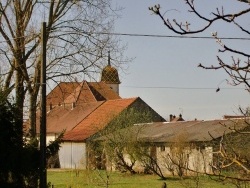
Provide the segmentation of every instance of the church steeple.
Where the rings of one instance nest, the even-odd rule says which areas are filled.
[[[110,51],[108,51],[108,65],[111,66],[110,59]]]
[[[101,81],[105,82],[106,84],[110,86],[111,90],[112,89],[119,94],[119,84],[122,82],[120,82],[118,73],[117,69],[111,66],[110,50],[108,53],[108,65],[103,68],[101,76]]]

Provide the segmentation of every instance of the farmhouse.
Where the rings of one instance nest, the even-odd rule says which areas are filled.
[[[109,57],[108,65],[102,70],[100,82],[89,82],[85,81],[81,82],[61,82],[46,96],[47,110],[47,143],[54,140],[63,130],[65,132],[59,153],[60,167],[63,168],[86,168],[87,162],[86,140],[100,131],[110,124],[116,118],[126,111],[133,110],[141,114],[146,113],[150,114],[150,119],[146,120],[150,122],[159,122],[166,121],[147,104],[142,99],[138,97],[124,99],[119,96],[119,86],[120,82],[118,72],[115,68],[111,66]],[[40,121],[37,118],[37,134],[39,134]],[[142,123],[137,120],[133,123]],[[39,113],[38,111],[37,117],[39,117]]]
[[[142,100],[138,96],[137,98],[111,100],[108,100],[103,102],[93,111],[80,122],[72,129],[66,132],[63,138],[64,142],[61,147],[59,152],[60,162],[62,168],[86,168],[87,164],[87,149],[86,140],[95,134],[102,130],[107,126],[112,123],[112,121],[125,112],[133,109],[138,110],[138,112],[142,112],[141,109],[143,109],[143,112],[149,112],[151,115],[151,121],[163,121],[165,120],[152,109]],[[132,118],[133,114],[128,114],[132,117],[127,116],[126,118]]]

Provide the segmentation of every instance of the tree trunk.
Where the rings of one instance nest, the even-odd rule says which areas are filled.
[[[18,70],[16,73],[16,80],[15,84],[16,90],[16,105],[17,109],[15,123],[16,127],[19,137],[20,141],[23,140],[23,109],[24,105],[23,103],[25,94],[24,96],[25,91],[24,93],[23,79],[22,75]],[[21,141],[20,143],[22,143]]]
[[[37,94],[32,94],[30,95],[29,110],[29,116],[30,130],[31,138],[36,138],[36,132],[37,134],[36,125],[36,118],[37,102]]]

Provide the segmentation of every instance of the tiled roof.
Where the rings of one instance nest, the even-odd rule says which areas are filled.
[[[115,92],[105,83],[101,81],[102,82],[87,82],[88,85],[90,89],[95,97],[97,101],[105,100],[109,100],[120,99],[122,98]]]
[[[101,130],[115,117],[124,110],[126,109],[135,102],[138,98],[130,98],[128,99],[124,99],[110,100],[106,101],[90,114],[73,129],[72,130],[65,133],[63,140],[66,141],[73,141],[77,142],[79,141],[83,141],[91,136]]]
[[[81,103],[83,102],[88,103],[95,102],[97,101],[93,94],[92,93],[92,92],[88,86],[87,82],[81,82],[83,83],[79,83],[78,87],[74,88],[76,89],[61,103],[70,104],[72,104],[74,102]]]
[[[85,81],[81,83],[75,82],[62,82],[47,95],[47,133],[49,134],[53,133],[57,134],[63,132],[61,131],[66,130],[64,137],[64,141],[83,141],[105,127],[115,117],[124,110],[128,108],[133,104],[139,108],[147,109],[152,111],[154,115],[154,119],[161,121],[165,120],[143,101],[138,96],[137,98],[123,99],[104,82],[87,82]],[[40,133],[40,113],[38,109],[37,114],[37,121],[36,123],[37,127],[36,132]]]
[[[51,104],[56,105],[63,103],[63,101],[73,93],[78,86],[79,88],[79,83],[77,82],[61,82],[47,95],[46,99],[46,103],[47,105]]]
[[[110,64],[108,65],[102,70],[101,81],[102,81],[108,84],[118,84],[122,83],[120,82],[118,73],[117,69],[113,67]]]
[[[73,108],[70,106],[57,106],[47,113],[47,133],[60,133],[64,130],[68,131],[71,130],[85,118],[102,104],[105,101],[99,101],[101,102],[83,103],[78,104]],[[39,112],[37,115],[37,130],[38,134],[40,132],[39,128],[40,124],[39,119]]]
[[[53,107],[54,106],[61,104],[65,104],[78,103],[84,102],[86,103],[99,101],[116,99],[120,99],[120,96],[115,92],[106,84],[103,82],[89,82],[83,81],[85,82],[62,82],[53,89],[47,96],[47,105],[48,107],[51,103]]]
[[[197,142],[210,141],[214,139],[219,138],[225,134],[233,131],[232,128],[233,128],[242,129],[248,125],[243,120],[239,120],[236,127],[235,122],[230,120],[211,120],[207,121],[191,121],[169,122],[164,122],[145,124],[140,124],[141,128],[140,139],[147,140],[153,142],[173,142],[177,139],[184,139],[181,141],[192,142]]]

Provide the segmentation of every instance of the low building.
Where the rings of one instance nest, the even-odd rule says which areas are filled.
[[[165,174],[178,174],[178,167],[185,169],[183,173],[187,174],[191,174],[194,172],[209,173],[213,173],[214,153],[219,151],[219,144],[221,139],[226,135],[228,135],[248,127],[249,121],[247,124],[245,119],[239,119],[231,120],[222,119],[224,120],[192,121],[160,122],[146,123],[139,124],[132,126],[130,131],[141,129],[138,135],[138,140],[141,142],[148,143],[147,146],[151,146],[149,152],[161,170]],[[145,170],[142,163],[139,160],[134,167],[134,170],[139,172]],[[129,155],[124,154],[127,162],[130,163]]]
[[[136,98],[125,99],[109,100],[105,101],[99,105],[99,106],[80,122],[72,129],[66,132],[63,139],[59,153],[60,161],[61,168],[79,168],[83,169],[87,167],[88,163],[87,139],[98,133],[105,128],[110,124],[123,113],[132,109],[137,109],[142,112],[147,112],[151,114],[151,121],[153,122],[166,121],[141,99],[138,97]],[[133,114],[129,114],[126,118],[132,118]]]

